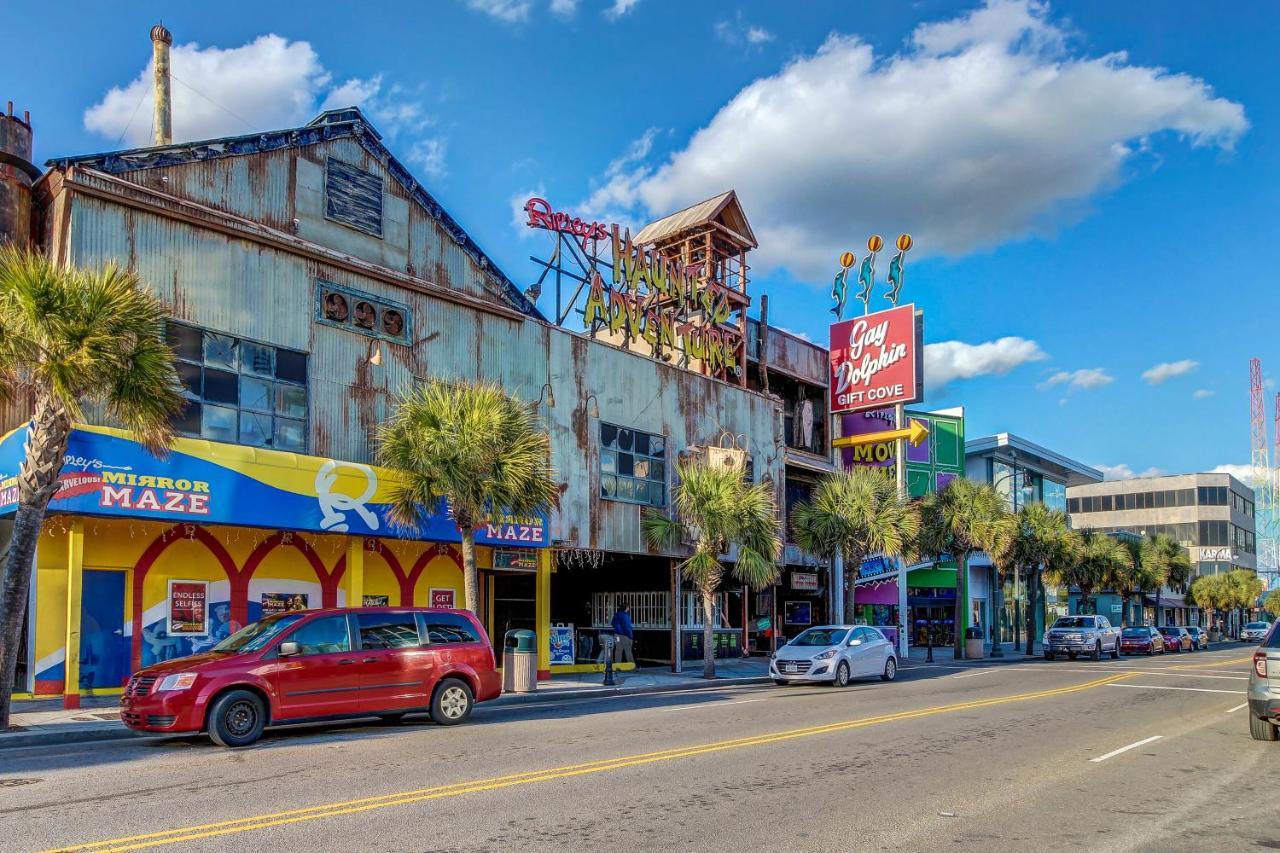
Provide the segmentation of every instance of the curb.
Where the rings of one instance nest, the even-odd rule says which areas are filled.
[[[61,730],[57,729],[32,730],[0,734],[0,754],[6,749],[14,748],[60,744],[86,743],[130,739],[149,739],[163,737],[163,735],[151,735],[135,732],[126,728],[121,724],[120,728],[82,729]]]

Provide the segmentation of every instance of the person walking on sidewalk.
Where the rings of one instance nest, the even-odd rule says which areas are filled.
[[[625,661],[634,663],[633,646],[634,637],[632,620],[629,614],[629,604],[622,602],[618,607],[612,620],[612,626],[615,638],[614,662],[621,662]]]

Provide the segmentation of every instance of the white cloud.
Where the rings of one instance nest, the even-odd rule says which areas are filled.
[[[1200,400],[1208,398],[1214,395],[1215,391],[1207,389],[1198,389],[1193,392],[1192,398],[1196,400]]]
[[[1122,463],[1114,466],[1095,464],[1091,466],[1103,472],[1105,480],[1124,480],[1149,477],[1161,476],[1167,473],[1162,469],[1153,466],[1137,473],[1128,465]]]
[[[1060,385],[1064,385],[1070,390],[1087,390],[1104,386],[1113,382],[1115,378],[1111,376],[1102,368],[1090,368],[1071,371],[1057,371],[1038,386],[1041,390]]]
[[[639,0],[614,0],[613,4],[604,12],[605,16],[612,20],[616,20],[630,13],[639,2]]]
[[[438,179],[444,177],[447,173],[445,165],[446,141],[440,138],[429,138],[419,140],[410,147],[408,157],[409,161],[420,166],[426,175]]]
[[[635,170],[625,195],[639,200],[645,218],[657,217],[733,187],[739,191],[762,247],[754,256],[757,268],[787,267],[802,277],[825,280],[838,253],[860,234],[911,232],[916,238],[917,253],[960,255],[1051,228],[1084,212],[1091,198],[1121,182],[1152,137],[1166,133],[1191,146],[1230,149],[1249,126],[1241,105],[1216,96],[1205,81],[1161,68],[1132,64],[1122,52],[1092,57],[1068,50],[1066,33],[1042,5],[1026,0],[991,0],[985,7],[956,19],[918,26],[908,46],[894,55],[879,55],[856,35],[832,34],[814,54],[798,57],[775,74],[749,83],[662,165]]]
[[[509,202],[512,216],[511,223],[517,235],[522,238],[533,236],[535,230],[528,226],[529,217],[524,208],[530,198],[546,198],[546,189],[544,185],[540,184],[534,188],[517,192],[510,197]]]
[[[1234,477],[1246,485],[1257,488],[1258,480],[1255,478],[1252,466],[1247,464],[1220,464],[1211,469],[1209,473],[1225,473]]]
[[[527,21],[532,4],[532,0],[466,0],[467,7],[474,11],[480,12],[505,23],[518,23]]]
[[[782,332],[809,343],[816,343],[809,334],[800,331],[796,331],[783,327],[778,326],[777,329]]]
[[[1198,367],[1199,362],[1188,359],[1172,362],[1159,363],[1141,374],[1142,378],[1151,385],[1157,385],[1169,379],[1186,374]]]
[[[1046,354],[1035,341],[1017,337],[1005,337],[975,345],[955,340],[929,344],[925,346],[924,363],[926,387],[935,392],[956,379],[968,379],[987,374],[1003,375],[1023,364],[1048,358]]]
[[[722,42],[732,45],[743,45],[760,46],[774,39],[774,34],[761,26],[747,24],[744,20],[740,9],[733,19],[722,19],[716,22],[713,29],[715,36]]]
[[[555,14],[564,17],[571,17],[576,13],[580,0],[551,0],[550,9]]]

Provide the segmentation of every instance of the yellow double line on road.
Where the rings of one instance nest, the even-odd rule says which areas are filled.
[[[765,745],[801,738],[846,731],[879,724],[1077,693],[1130,677],[1131,673],[1122,673],[1071,686],[900,712],[772,733],[657,751],[484,779],[401,792],[164,831],[58,848],[57,851],[92,851],[98,853],[136,850],[246,832],[431,800],[598,773],[728,750]]]

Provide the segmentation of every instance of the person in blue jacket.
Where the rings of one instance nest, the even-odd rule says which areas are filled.
[[[629,612],[629,605],[623,601],[618,607],[612,620],[612,626],[615,637],[614,662],[620,662],[624,661],[634,663],[633,646],[634,635],[632,622]]]

